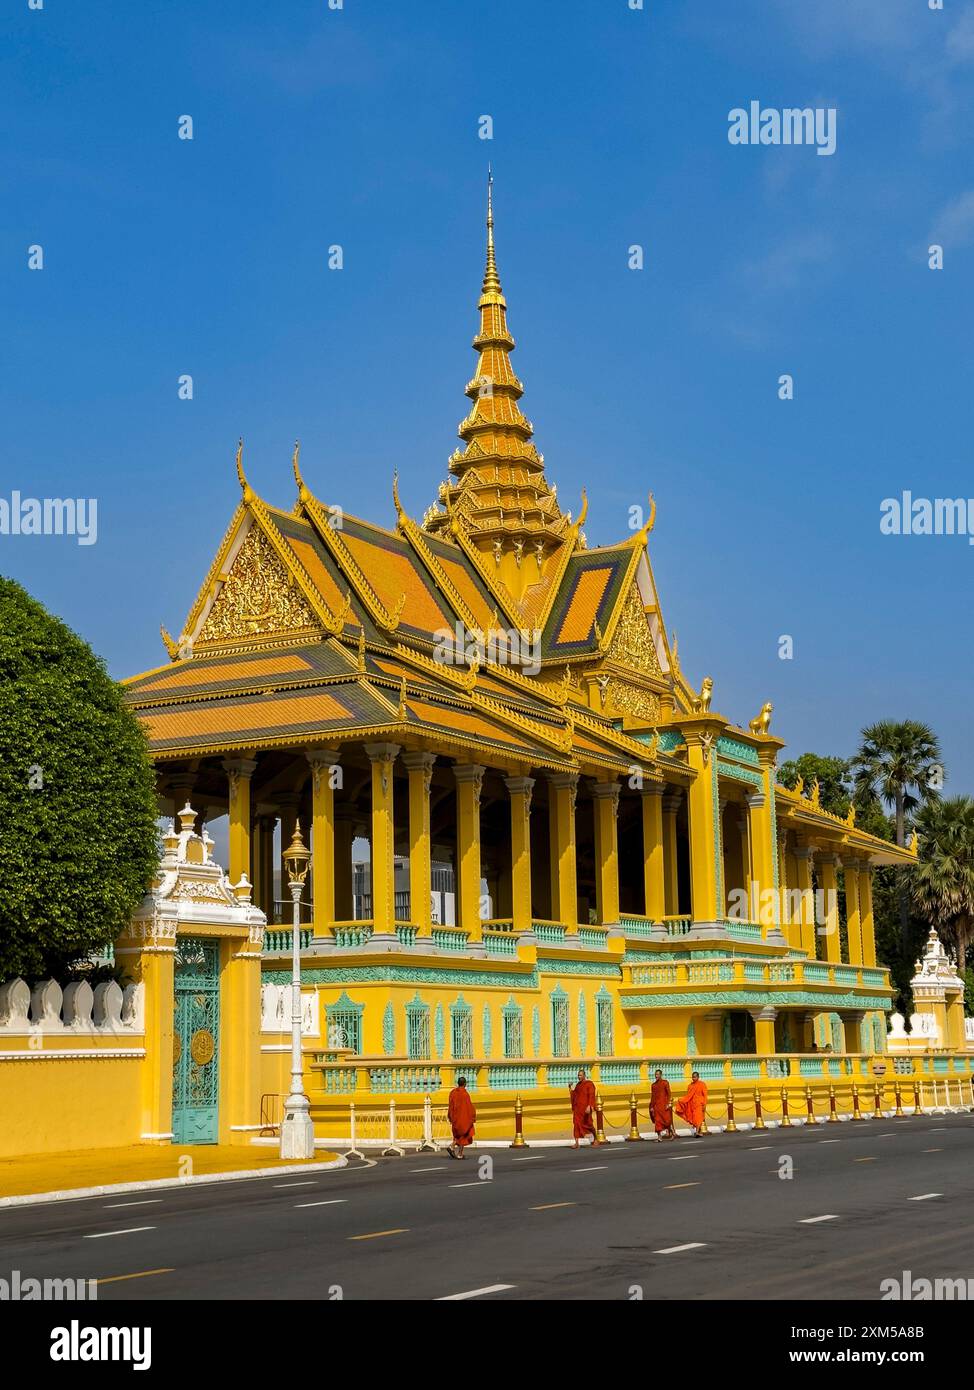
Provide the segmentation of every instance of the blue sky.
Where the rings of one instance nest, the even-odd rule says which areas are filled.
[[[473,365],[487,158],[494,163],[498,256],[529,418],[565,506],[588,484],[591,545],[626,535],[628,508],[653,490],[659,506],[651,553],[668,620],[690,679],[714,676],[716,710],[744,721],[768,698],[789,751],[852,752],[861,724],[883,716],[926,719],[941,732],[951,792],[974,792],[974,756],[967,728],[972,663],[969,615],[974,551],[965,537],[880,536],[884,496],[974,497],[970,368],[974,195],[969,133],[974,113],[974,9],[960,0],[930,12],[925,0],[650,0],[633,12],[626,0],[348,1],[336,12],[324,0],[103,3],[9,0],[0,23],[0,303],[0,495],[97,497],[99,541],[0,536],[0,572],[12,575],[87,638],[118,677],[162,663],[159,621],[177,633],[239,497],[232,456],[242,433],[249,479],[269,502],[292,505],[291,442],[300,436],[305,477],[323,500],[389,524],[394,467],[406,507],[419,516],[445,474]],[[755,100],[767,107],[835,106],[837,151],[728,144],[728,111]],[[927,246],[944,244],[944,271],[927,269]],[[780,374],[794,375],[795,400],[778,400]],[[26,269],[31,244],[44,246],[44,270]],[[628,269],[629,245],[644,246],[645,269]],[[328,246],[343,246],[344,270],[328,270]],[[177,399],[182,373],[194,376],[194,400]],[[176,138],[183,114],[194,117],[193,142]],[[794,660],[778,659],[780,635],[793,636]],[[494,139],[477,137],[483,114],[493,116]]]

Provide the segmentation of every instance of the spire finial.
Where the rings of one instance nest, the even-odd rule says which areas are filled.
[[[493,182],[492,167],[488,163],[487,204],[487,238],[486,265],[483,283],[483,294],[490,294],[503,295],[496,265],[494,239],[494,223],[492,203],[492,186]]]
[[[305,502],[309,496],[309,492],[304,482],[300,469],[299,459],[300,453],[300,442],[296,440],[292,460],[292,464],[295,480],[298,488],[300,501]]]

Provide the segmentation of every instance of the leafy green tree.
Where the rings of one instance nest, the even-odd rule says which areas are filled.
[[[851,803],[853,791],[850,775],[850,765],[848,760],[830,756],[822,756],[812,753],[804,753],[799,758],[783,763],[778,774],[778,781],[793,790],[801,778],[804,783],[804,791],[807,796],[815,780],[819,782],[820,804],[824,810],[840,816],[846,816]]]
[[[974,800],[964,795],[927,803],[918,813],[915,823],[920,835],[920,857],[912,876],[912,896],[915,905],[925,920],[932,925],[955,947],[959,972],[963,976],[966,970],[966,951],[974,926]]]
[[[142,728],[122,700],[122,691],[87,645],[13,581],[0,576],[0,982],[20,974],[30,981],[50,975],[63,977],[74,963],[114,941],[155,873],[158,850],[154,774]]]

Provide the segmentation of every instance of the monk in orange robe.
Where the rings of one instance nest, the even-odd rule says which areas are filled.
[[[677,1114],[693,1127],[695,1136],[700,1137],[705,1132],[704,1127],[708,1093],[706,1084],[700,1080],[699,1072],[693,1071],[690,1085],[684,1098],[678,1101],[676,1108]]]
[[[650,1115],[659,1141],[665,1137],[672,1140],[676,1137],[673,1125],[673,1113],[671,1089],[660,1068],[655,1071],[655,1080],[651,1090]]]
[[[459,1077],[455,1088],[451,1090],[448,1101],[448,1118],[451,1125],[454,1141],[448,1150],[453,1158],[464,1159],[464,1148],[472,1142],[475,1133],[474,1126],[476,1115],[476,1109],[466,1088],[466,1081],[464,1077]]]
[[[594,1121],[594,1115],[597,1097],[594,1083],[586,1077],[584,1069],[579,1069],[575,1088],[569,1087],[572,1108],[574,1147],[579,1148],[579,1138],[591,1135],[593,1145],[596,1141],[596,1131]]]

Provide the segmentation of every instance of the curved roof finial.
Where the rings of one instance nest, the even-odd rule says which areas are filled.
[[[242,463],[243,445],[243,440],[241,436],[238,441],[238,445],[236,453],[236,469],[239,482],[242,489],[244,501],[248,502],[252,500],[254,496],[253,492],[248,483],[245,475]]]
[[[398,486],[398,470],[394,470],[392,485],[392,492],[394,504],[398,520],[402,520],[404,513],[400,501]]]
[[[299,464],[300,442],[296,439],[292,460],[292,465],[296,483],[298,487],[299,495],[299,499],[304,503],[310,495],[309,491],[305,484],[301,473]]]

